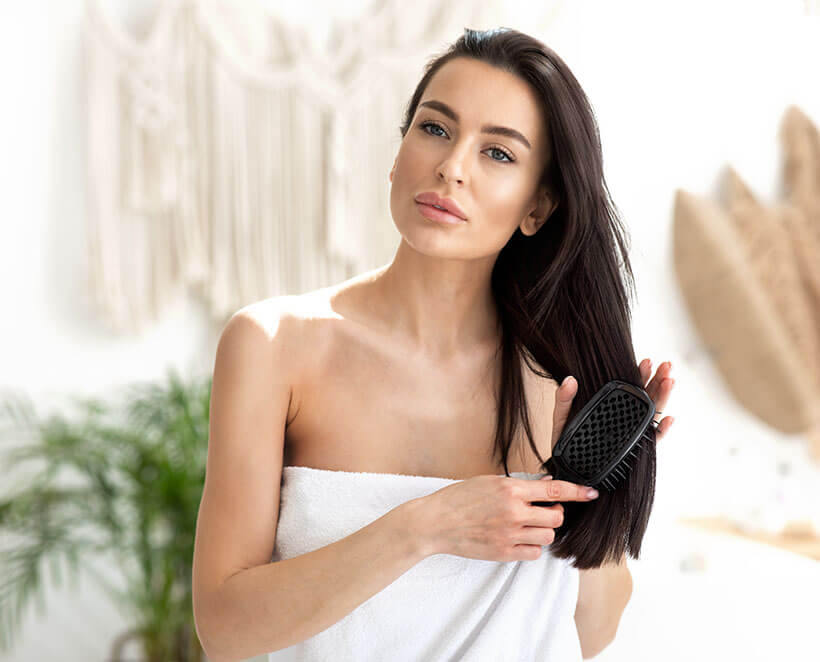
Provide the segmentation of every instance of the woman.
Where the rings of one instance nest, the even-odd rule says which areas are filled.
[[[207,472],[197,526],[194,565],[194,609],[199,636],[210,660],[234,660],[287,648],[300,659],[368,660],[521,659],[571,660],[594,654],[611,641],[632,587],[624,552],[637,554],[653,496],[654,446],[641,456],[628,489],[591,497],[582,486],[559,480],[535,480],[567,420],[606,382],[616,378],[642,384],[663,411],[673,384],[665,363],[650,381],[651,363],[635,364],[630,335],[628,302],[619,267],[633,277],[622,232],[604,183],[598,131],[585,95],[565,64],[547,46],[515,30],[466,31],[448,51],[430,63],[408,105],[401,132],[403,138],[391,172],[391,213],[402,238],[391,263],[329,288],[257,302],[238,311],[224,328],[215,359]],[[644,508],[636,526],[620,516],[638,495]],[[666,434],[673,419],[660,420],[656,439]],[[549,508],[530,505],[545,499],[563,502]]]

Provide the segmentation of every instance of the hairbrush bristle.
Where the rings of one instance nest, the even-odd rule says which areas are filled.
[[[638,457],[637,453],[638,449],[642,449],[641,439],[639,439],[621,461],[602,482],[601,485],[610,490],[614,489],[620,481],[627,478],[634,467],[633,461]]]

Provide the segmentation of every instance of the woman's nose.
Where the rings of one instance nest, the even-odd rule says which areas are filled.
[[[465,178],[463,165],[459,159],[451,158],[441,164],[438,169],[438,176],[445,181],[454,181],[460,184],[463,184]]]

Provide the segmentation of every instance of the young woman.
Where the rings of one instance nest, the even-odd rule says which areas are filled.
[[[638,552],[643,529],[629,546],[625,522],[612,516],[627,509],[623,494],[588,496],[586,487],[543,476],[542,467],[566,422],[607,381],[618,378],[644,386],[661,413],[673,387],[667,362],[651,377],[650,361],[636,365],[631,342],[626,280],[634,287],[622,229],[604,183],[598,130],[584,93],[564,62],[543,43],[514,30],[466,31],[444,54],[431,62],[410,101],[401,127],[402,141],[392,169],[390,209],[402,238],[391,263],[329,288],[256,302],[238,311],[222,331],[214,367],[207,472],[197,525],[194,565],[194,609],[199,636],[210,661],[235,660],[288,648],[296,659],[372,660],[553,659],[563,662],[595,654],[611,641],[632,588],[624,551]],[[654,446],[633,471],[632,483],[654,479]],[[672,418],[659,418],[656,440],[668,431]],[[556,541],[571,516],[576,532]],[[531,505],[539,499],[563,502],[549,508]],[[652,486],[631,487],[650,499]]]

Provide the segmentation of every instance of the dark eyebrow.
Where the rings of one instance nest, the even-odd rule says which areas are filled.
[[[507,127],[491,125],[484,125],[481,129],[483,133],[502,135],[520,141],[529,149],[531,149],[531,145],[524,135],[514,129]],[[422,102],[420,105],[429,107],[440,112],[456,122],[459,122],[459,115],[449,106],[441,101],[433,100]]]

